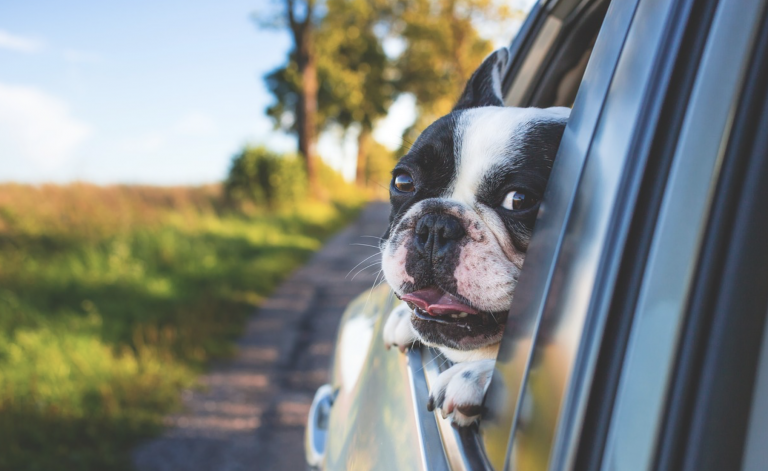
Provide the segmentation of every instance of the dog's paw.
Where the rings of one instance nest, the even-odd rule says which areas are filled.
[[[440,374],[431,389],[429,401],[427,407],[429,411],[440,409],[443,418],[451,417],[451,423],[460,426],[469,426],[478,419],[483,410],[482,404],[492,376],[495,360],[481,360],[460,363],[456,364]]]
[[[390,313],[385,323],[383,331],[384,343],[388,350],[393,346],[398,347],[401,352],[405,352],[406,349],[411,347],[418,339],[411,326],[411,310],[406,303],[401,303]]]

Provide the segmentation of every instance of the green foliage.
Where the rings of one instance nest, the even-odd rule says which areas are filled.
[[[372,129],[374,122],[385,115],[397,91],[391,79],[387,79],[387,69],[390,65],[381,45],[381,38],[374,33],[375,26],[381,23],[386,7],[385,1],[351,0],[330,0],[326,3],[327,13],[318,24],[313,43],[317,59],[317,73],[319,82],[317,120],[319,132],[334,122],[346,128],[353,124],[358,124],[368,129]],[[291,132],[296,132],[296,118],[301,82],[296,55],[293,51],[288,58],[287,64],[274,70],[265,76],[266,85],[275,98],[275,102],[267,108],[267,113],[273,120],[276,127]]]
[[[381,25],[387,14],[388,6],[386,1],[356,0],[327,0],[328,12],[319,26],[317,35],[318,71],[320,86],[318,99],[328,122],[335,122],[345,128],[355,123],[366,130],[373,130],[374,122],[385,115],[397,92],[388,70],[392,66],[382,47],[382,39],[375,31],[377,25]]]
[[[130,469],[128,452],[140,440],[160,430],[163,416],[177,407],[180,388],[193,386],[195,376],[209,360],[229,356],[247,315],[287,275],[321,245],[321,240],[355,215],[360,202],[306,203],[292,209],[253,217],[223,211],[215,188],[177,188],[97,187],[92,185],[46,186],[0,185],[0,444],[0,470],[83,470]]]
[[[234,158],[227,178],[224,185],[226,197],[231,202],[239,204],[246,202],[270,209],[294,205],[307,197],[307,179],[304,166],[300,160],[291,156],[284,156],[270,151],[264,147],[246,147],[241,153]]]
[[[251,214],[277,209],[289,209],[311,204],[306,175],[301,161],[296,156],[276,154],[263,147],[247,148],[234,158],[224,188],[227,201],[238,209]],[[350,205],[360,205],[366,199],[367,195],[345,181],[341,175],[320,160],[317,164],[318,182],[324,198]]]
[[[364,133],[370,133],[377,120],[386,115],[389,107],[399,93],[411,93],[417,98],[418,120],[405,132],[404,141],[411,142],[431,122],[450,111],[471,74],[492,49],[491,42],[482,37],[475,26],[484,22],[502,22],[511,17],[511,10],[502,2],[491,0],[328,0],[325,4],[325,14],[316,20],[313,44],[317,61],[317,77],[319,84],[317,95],[317,132],[334,123],[346,129],[354,125]],[[264,80],[276,100],[266,111],[277,127],[295,133],[301,80],[295,52],[291,52],[285,65],[268,74]],[[403,41],[404,51],[396,57],[387,57],[383,48],[384,39],[393,37]],[[358,158],[365,159],[366,166],[380,167],[382,163],[373,160],[383,155],[361,152]]]
[[[394,66],[398,72],[397,88],[402,92],[412,93],[416,98],[418,114],[416,122],[404,133],[404,145],[401,152],[434,120],[450,112],[470,76],[492,49],[492,43],[481,36],[474,24],[486,22],[502,22],[511,17],[511,11],[504,3],[493,0],[394,0],[395,19],[392,25],[391,33],[397,35],[406,43],[403,52],[397,59]]]

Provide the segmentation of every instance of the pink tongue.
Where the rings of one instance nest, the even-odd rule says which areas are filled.
[[[402,300],[412,303],[433,316],[437,316],[465,312],[469,314],[478,314],[477,310],[463,303],[457,298],[435,287],[431,287],[413,292],[402,296]]]

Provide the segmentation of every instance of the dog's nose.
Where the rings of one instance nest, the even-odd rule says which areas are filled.
[[[443,257],[457,245],[457,242],[463,238],[465,234],[464,228],[458,219],[450,215],[442,214],[427,214],[420,218],[416,225],[415,232],[415,244],[417,249],[424,255],[431,255],[433,260]]]

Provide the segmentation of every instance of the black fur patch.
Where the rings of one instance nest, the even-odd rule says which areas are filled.
[[[390,201],[393,208],[390,214],[389,227],[382,238],[389,239],[391,229],[397,224],[405,213],[416,203],[423,200],[440,196],[448,187],[455,177],[456,171],[454,137],[458,113],[452,113],[437,120],[422,133],[405,156],[403,156],[392,172],[393,178],[390,188]],[[404,193],[397,190],[394,186],[394,176],[406,171],[414,180],[415,191],[409,193]]]
[[[476,196],[478,201],[496,210],[510,235],[512,242],[519,251],[526,252],[538,210],[538,205],[525,211],[509,211],[500,207],[505,195],[511,191],[522,191],[539,202],[543,196],[549,176],[565,126],[565,121],[543,120],[527,123],[530,127],[520,140],[510,143],[511,148],[509,154],[513,161],[495,167],[485,175],[478,188]]]
[[[500,69],[506,64],[506,59],[499,56],[503,54],[505,55],[509,53],[504,50],[497,50],[488,57],[483,62],[470,78],[453,111],[488,106],[504,106],[502,98],[498,93],[497,87],[500,86],[502,75],[505,71]],[[493,76],[497,76],[497,82],[495,85]]]

